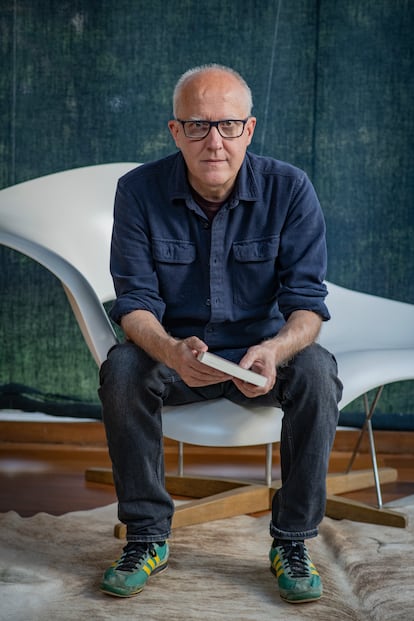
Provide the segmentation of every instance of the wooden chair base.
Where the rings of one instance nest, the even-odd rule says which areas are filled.
[[[271,487],[244,481],[203,477],[166,475],[166,487],[172,496],[194,499],[177,506],[173,518],[172,529],[230,517],[238,515],[255,513],[270,510],[274,493],[281,486],[281,481],[273,481]],[[355,501],[343,498],[335,495],[374,486],[373,473],[364,470],[343,474],[330,474],[327,478],[327,487],[328,493],[326,515],[336,519],[344,519],[405,528],[408,522],[403,514],[387,509],[380,509]],[[93,468],[86,471],[86,480],[100,483],[113,484],[112,470],[104,468]],[[381,483],[391,482],[397,480],[397,470],[390,468],[381,468],[379,474]],[[122,524],[116,524],[113,534],[118,538],[125,538],[127,528]]]
[[[333,495],[327,497],[326,510],[325,515],[334,519],[345,519],[373,524],[403,528],[407,526],[408,521],[406,516],[402,513],[388,509],[372,507],[364,503]]]

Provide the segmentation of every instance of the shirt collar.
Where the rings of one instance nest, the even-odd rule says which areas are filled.
[[[259,196],[258,186],[249,154],[247,153],[244,159],[237,178],[235,187],[229,207],[235,206],[240,200],[252,202],[258,200]],[[176,155],[169,181],[169,195],[172,200],[179,199],[192,199],[191,190],[187,178],[185,161],[180,151]]]

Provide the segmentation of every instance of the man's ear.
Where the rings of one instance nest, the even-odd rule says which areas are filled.
[[[175,120],[171,120],[168,122],[168,126],[171,134],[175,142],[177,143],[177,138],[179,130],[179,123]]]
[[[248,137],[248,144],[250,144],[253,137],[254,132],[256,125],[256,117],[250,117],[247,122],[246,125],[246,129]]]

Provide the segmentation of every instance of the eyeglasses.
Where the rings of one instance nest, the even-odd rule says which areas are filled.
[[[212,127],[216,127],[221,137],[228,139],[238,138],[243,134],[245,126],[249,118],[248,116],[245,120],[233,119],[229,119],[216,121],[200,120],[187,120],[175,119],[182,124],[185,136],[188,138],[195,140],[201,140],[207,137]]]

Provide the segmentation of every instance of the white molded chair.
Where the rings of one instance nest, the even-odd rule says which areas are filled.
[[[88,347],[98,365],[105,359],[108,349],[118,341],[102,304],[115,296],[109,270],[109,256],[114,194],[118,177],[139,164],[129,162],[92,166],[61,172],[22,183],[0,191],[0,242],[36,260],[59,278],[65,290]],[[244,513],[269,509],[274,490],[280,482],[271,481],[272,445],[280,439],[282,412],[277,408],[244,408],[223,400],[163,409],[163,435],[179,441],[180,451],[179,477],[167,476],[167,486],[172,494],[193,496],[201,499],[177,508],[173,526],[182,525]],[[356,292],[328,283],[330,294],[328,301],[333,319],[323,326],[320,342],[336,355],[344,388],[341,408],[369,390],[394,381],[414,379],[414,306]],[[207,446],[266,446],[266,474],[264,484],[254,485],[241,481],[225,481],[183,476],[182,449],[183,443]],[[334,516],[402,526],[406,523],[403,515],[380,508],[376,509],[333,496],[328,499],[327,514]],[[372,476],[357,472],[328,477],[328,492],[339,493],[372,485]],[[87,474],[90,480],[108,480],[109,474],[95,471]],[[396,472],[391,469],[382,469],[381,480],[395,480]],[[375,448],[372,444],[375,481],[379,487],[380,474],[376,465]],[[368,410],[368,429],[371,436]]]

